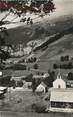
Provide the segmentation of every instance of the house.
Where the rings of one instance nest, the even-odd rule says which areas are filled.
[[[32,86],[32,82],[29,82],[23,81],[24,85],[22,86],[25,88],[29,88],[30,90]]]
[[[73,89],[71,88],[61,89],[63,88],[57,89],[53,89],[52,87],[50,95],[50,102],[49,111],[56,112],[73,112]]]
[[[32,82],[30,81],[28,81],[26,80],[28,75],[29,75],[28,70],[27,72],[24,70],[19,70],[15,71],[12,75],[11,80],[15,80],[16,84],[16,86],[19,81],[23,81],[24,87],[27,88],[32,86]]]
[[[58,75],[57,78],[53,83],[53,88],[66,88],[66,83],[61,77],[61,75]]]
[[[44,79],[50,76],[49,73],[44,73],[43,77]]]
[[[2,76],[2,71],[0,71],[0,76]]]
[[[7,92],[7,87],[1,87],[0,85],[0,92],[4,93],[3,94]]]
[[[43,82],[40,82],[42,83],[38,85],[35,92],[38,93],[46,93],[47,89],[47,85]]]
[[[12,74],[11,80],[15,80],[16,82],[22,80],[22,78],[25,78],[26,76],[25,70],[18,70],[13,73]]]

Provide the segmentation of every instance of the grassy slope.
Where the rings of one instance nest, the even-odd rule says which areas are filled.
[[[57,18],[59,19],[49,20],[49,19],[45,21],[43,21],[38,24],[37,23],[32,25],[31,27],[30,25],[26,26],[20,27],[13,29],[8,30],[10,35],[9,34],[9,38],[7,40],[8,43],[13,44],[11,43],[16,44],[20,42],[23,42],[25,46],[30,40],[38,39],[42,39],[43,40],[50,35],[62,32],[63,30],[67,30],[71,27],[73,27],[73,16],[64,16],[62,17]],[[69,34],[69,32],[65,37],[65,34],[62,38],[61,36],[61,39],[48,46],[48,49],[40,54],[41,53],[37,51],[37,54],[38,52],[40,56],[41,54],[40,61],[39,63],[38,61],[39,67],[39,69],[45,71],[46,71],[50,68],[52,68],[52,64],[56,61],[59,60],[60,56],[63,54],[68,54],[72,55],[72,49],[73,51],[72,43],[73,39],[71,38],[73,38],[73,34]],[[56,25],[51,25],[54,24]]]
[[[38,23],[31,25],[33,26],[30,25],[16,28],[12,29],[10,29],[8,30],[9,34],[9,36],[6,40],[6,42],[12,44],[16,44],[21,42],[24,43],[25,46],[27,43],[28,42],[31,40],[37,39],[35,40],[40,39],[46,39],[44,38],[55,33],[60,32],[65,29],[69,28],[69,27],[73,26],[73,21],[72,23],[73,17],[71,16],[67,16],[63,17],[65,16],[62,17],[57,19],[49,20],[49,19],[45,21],[44,22],[44,18],[43,21],[38,24]],[[51,25],[54,24],[56,25]]]

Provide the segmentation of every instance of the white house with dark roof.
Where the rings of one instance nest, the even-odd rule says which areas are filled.
[[[43,82],[41,82],[37,87],[35,92],[38,93],[46,93],[46,91],[47,85]]]

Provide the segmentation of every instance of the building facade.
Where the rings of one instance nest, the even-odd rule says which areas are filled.
[[[66,83],[61,77],[61,75],[58,75],[57,78],[53,83],[53,88],[66,88]]]
[[[67,89],[53,89],[51,90],[50,99],[50,105],[49,110],[55,112],[73,112],[73,89],[69,89],[71,88]]]

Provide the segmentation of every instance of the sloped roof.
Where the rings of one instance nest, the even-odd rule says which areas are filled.
[[[51,96],[50,101],[61,102],[73,102],[73,89],[71,88],[72,89],[68,88],[70,89],[65,88],[67,89],[52,89],[51,92]]]
[[[38,79],[42,78],[43,80],[43,75],[33,75],[33,78]]]
[[[8,88],[6,87],[1,87],[0,85],[0,91],[2,91]]]
[[[4,76],[11,76],[13,72],[12,70],[2,70],[3,77]]]
[[[44,82],[40,82],[42,83],[40,84],[46,88],[47,86]]]
[[[37,86],[36,91],[37,92],[43,92],[46,87],[47,87],[45,83],[43,82],[42,82]],[[43,88],[44,88],[44,89],[43,90]]]

